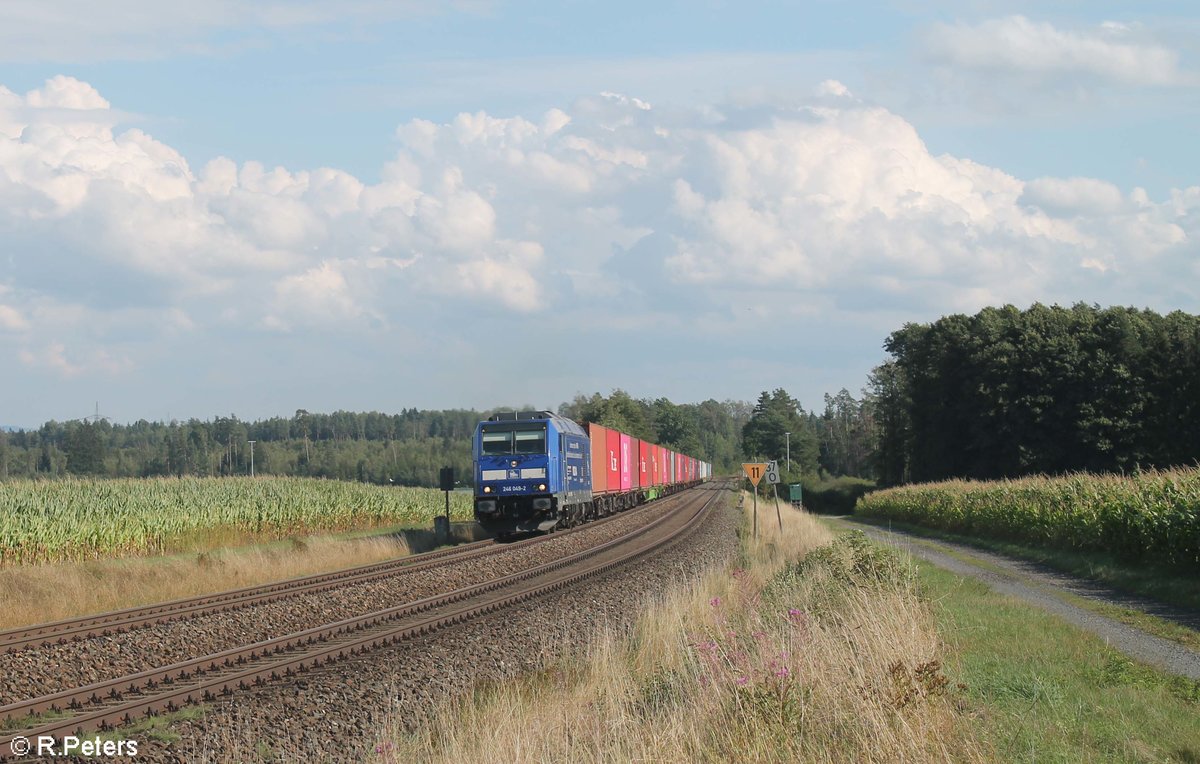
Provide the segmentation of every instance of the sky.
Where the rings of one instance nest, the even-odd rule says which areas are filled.
[[[555,406],[578,395],[622,389],[643,398],[747,400],[781,386],[812,410],[843,387],[859,395],[892,330],[991,305],[1082,302],[1197,313],[1200,296],[1200,9],[1192,2],[1019,2],[908,0],[869,2],[605,2],[210,0],[190,4],[111,0],[102,15],[82,0],[4,0],[0,19],[0,425],[27,427],[100,413],[117,422],[237,416],[250,419],[309,411]]]

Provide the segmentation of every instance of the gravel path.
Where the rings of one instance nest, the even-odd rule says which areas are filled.
[[[1158,667],[1170,673],[1200,681],[1200,654],[1178,643],[1152,635],[1068,601],[1063,594],[1071,594],[1101,603],[1139,610],[1171,620],[1194,629],[1200,629],[1200,613],[1185,611],[1116,591],[1097,583],[1052,570],[1037,564],[950,542],[930,540],[900,531],[887,530],[844,517],[836,519],[867,534],[870,538],[899,547],[911,554],[957,574],[982,580],[997,592],[1016,597],[1057,615],[1071,623],[1097,635],[1131,657]],[[964,561],[964,556],[976,563]]]

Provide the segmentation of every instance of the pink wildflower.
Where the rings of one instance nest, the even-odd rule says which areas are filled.
[[[736,685],[740,687],[740,686],[744,686],[749,682],[749,678],[744,676],[739,676],[735,681]]]

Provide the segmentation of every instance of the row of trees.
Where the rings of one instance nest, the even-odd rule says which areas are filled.
[[[963,477],[986,479],[1040,473],[1128,471],[1141,467],[1163,467],[1200,462],[1200,317],[1174,312],[1165,316],[1146,310],[1078,305],[1068,308],[1036,304],[1028,309],[988,308],[973,316],[951,315],[929,324],[907,324],[884,343],[892,358],[875,369],[860,400],[845,390],[826,396],[823,412],[808,412],[782,388],[762,393],[754,404],[734,401],[676,404],[665,398],[639,400],[618,389],[610,395],[579,396],[560,407],[560,413],[583,423],[593,421],[710,461],[719,473],[734,473],[743,460],[792,458],[793,474],[868,477],[885,484]],[[485,412],[466,410],[425,411],[406,409],[397,414],[297,411],[294,416],[244,422],[233,416],[204,421],[115,425],[102,421],[49,422],[36,430],[0,434],[0,478],[78,474],[121,476],[246,474],[253,454],[256,472],[415,485],[435,485],[439,466],[453,464],[461,475],[470,475],[470,437]]]
[[[986,309],[973,316],[951,315],[930,324],[909,324],[890,335],[885,345],[893,358],[872,372],[869,414],[878,432],[874,459],[879,477],[887,484],[958,477],[995,478],[1041,473],[1130,471],[1139,467],[1162,467],[1200,462],[1200,318],[1177,311],[1164,316],[1148,310],[1078,304],[1069,308],[1036,304],[1024,311],[1011,306]]]
[[[252,457],[256,472],[414,485],[435,485],[440,466],[452,464],[461,475],[471,474],[470,437],[482,413],[467,410],[427,411],[407,409],[398,414],[340,412],[321,414],[298,409],[294,417],[243,422],[235,416],[167,423],[142,421],[127,425],[115,425],[105,421],[48,422],[37,430],[0,433],[0,477],[53,477],[68,474],[125,477],[168,475],[218,476],[249,473]]]
[[[36,430],[0,434],[0,477],[51,477],[69,474],[123,477],[167,475],[219,476],[249,473],[252,459],[256,473],[309,476],[408,485],[436,485],[439,467],[452,464],[460,476],[471,475],[471,438],[476,424],[489,413],[467,410],[425,411],[407,409],[398,414],[339,412],[324,414],[298,410],[294,416],[244,422],[234,416],[166,423],[141,421],[123,426],[100,421],[49,422]],[[559,413],[583,423],[596,422],[710,461],[719,474],[733,474],[746,459],[786,459],[789,448],[795,475],[817,473],[869,475],[870,408],[844,391],[827,399],[824,413],[807,412],[785,390],[761,394],[757,403],[709,400],[696,404],[676,404],[665,398],[639,400],[618,389],[610,395],[579,396],[559,407]]]

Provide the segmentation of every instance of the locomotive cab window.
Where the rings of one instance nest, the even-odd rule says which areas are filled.
[[[481,433],[481,452],[486,455],[545,454],[547,433],[544,427],[533,428],[501,427],[485,427]]]
[[[482,452],[485,454],[512,454],[513,432],[484,432],[482,435]]]
[[[538,430],[536,431],[518,431],[514,433],[515,437],[515,448],[514,453],[521,454],[542,454],[546,453],[546,434],[545,430]]]

